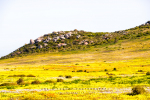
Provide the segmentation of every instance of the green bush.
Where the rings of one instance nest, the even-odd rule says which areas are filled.
[[[142,94],[146,92],[144,88],[143,87],[138,85],[138,86],[133,87],[132,90],[132,94],[135,95]]]

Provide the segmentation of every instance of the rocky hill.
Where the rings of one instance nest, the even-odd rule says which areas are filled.
[[[140,38],[141,36],[150,35],[150,21],[149,21],[144,24],[140,25],[130,29],[118,31],[112,32],[87,32],[83,30],[78,30],[76,29],[72,31],[54,31],[51,33],[43,35],[34,40],[32,39],[30,39],[30,43],[29,44],[25,44],[24,46],[19,48],[11,53],[3,57],[1,57],[1,59],[5,59],[14,57],[19,56],[23,56],[34,53],[39,53],[52,52],[56,52],[80,50],[85,50],[92,47],[96,47],[98,45],[114,44],[115,43],[119,40],[130,39]]]

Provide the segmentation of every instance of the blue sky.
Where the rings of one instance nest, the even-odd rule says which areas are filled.
[[[29,43],[30,38],[31,39],[35,39],[45,34],[50,33],[53,31],[67,31],[76,29],[81,30],[96,32],[113,32],[118,30],[122,30],[134,27],[146,22],[146,21],[150,20],[150,0],[0,0],[0,57],[8,54],[27,43]]]

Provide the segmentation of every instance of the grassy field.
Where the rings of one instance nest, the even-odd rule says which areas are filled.
[[[150,75],[146,75],[147,72],[150,71],[150,36],[144,36],[136,39],[132,39],[120,40],[115,44],[104,45],[96,46],[91,47],[85,50],[79,51],[68,51],[62,52],[34,54],[23,57],[18,57],[7,59],[0,60],[0,89],[1,93],[0,97],[1,99],[20,100],[46,99],[59,100],[65,99],[66,100],[80,100],[84,99],[89,100],[105,100],[103,99],[110,100],[114,99],[117,100],[135,99],[142,100],[149,100],[150,98],[149,90],[150,84]],[[146,91],[146,93],[138,95],[130,95],[132,88],[137,85],[143,86]],[[17,80],[21,78],[23,82],[17,85]],[[62,82],[57,82],[60,80]]]

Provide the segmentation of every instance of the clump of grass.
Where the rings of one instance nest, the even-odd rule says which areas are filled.
[[[149,70],[146,74],[146,75],[150,75],[150,74]]]
[[[68,78],[72,78],[72,76],[71,75],[67,75],[64,77]]]
[[[29,77],[37,77],[35,76],[31,74],[30,74],[26,76]]]
[[[41,82],[37,80],[33,81],[32,80],[31,84],[40,84]]]
[[[64,82],[64,80],[62,79],[57,79],[57,82]]]
[[[138,85],[132,88],[132,94],[135,95],[142,94],[146,92],[144,88],[142,86]]]
[[[20,78],[17,80],[17,84],[20,85],[24,84],[24,80],[21,78]]]
[[[76,71],[71,71],[74,72]]]

